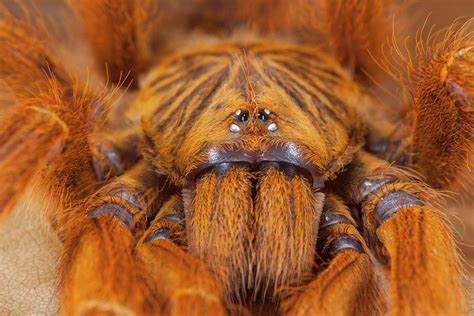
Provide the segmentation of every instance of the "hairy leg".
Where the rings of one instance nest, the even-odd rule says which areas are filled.
[[[166,201],[138,244],[135,250],[136,257],[141,267],[141,273],[146,283],[150,288],[163,313],[167,315],[225,315],[224,302],[224,292],[221,286],[202,263],[181,248],[185,246],[186,240],[184,233],[184,215],[181,199],[177,196],[171,196],[170,200]]]
[[[368,249],[362,236],[356,228],[356,224],[349,211],[340,198],[330,192],[326,198],[320,224],[320,231],[318,239],[318,251],[326,263],[324,269],[318,272],[316,279],[296,291],[283,303],[282,308],[287,311],[288,315],[330,315],[334,314],[357,315],[378,314],[382,312],[383,302],[380,294],[373,262],[368,254]]]
[[[444,38],[439,34],[433,36],[425,48],[420,42],[415,60],[410,63],[408,69],[412,82],[408,83],[412,96],[413,111],[408,116],[404,123],[408,126],[405,137],[400,142],[396,136],[391,141],[386,153],[388,159],[413,163],[414,168],[424,176],[429,184],[435,187],[444,189],[451,188],[454,183],[464,180],[469,173],[469,157],[473,154],[474,128],[474,42],[472,35],[468,35],[466,26],[466,30],[455,31],[450,28]],[[436,44],[437,39],[440,43]]]
[[[68,126],[54,113],[37,106],[21,106],[14,109],[5,120],[0,131],[0,154],[2,158],[0,160],[0,181],[5,184],[0,188],[0,219],[8,216],[13,207],[16,203],[33,176],[39,170],[59,152],[61,151],[68,135]]]
[[[324,32],[330,47],[332,55],[336,57],[339,63],[354,74],[354,79],[370,90],[373,98],[368,97],[366,101],[359,105],[357,109],[359,115],[369,127],[366,138],[367,142],[366,147],[373,152],[379,152],[385,149],[387,139],[392,134],[400,120],[400,116],[398,104],[380,102],[381,97],[385,99],[385,92],[380,92],[379,87],[385,86],[389,87],[395,85],[391,77],[378,65],[385,58],[383,49],[389,38],[397,43],[401,37],[404,22],[400,19],[403,6],[397,4],[392,0],[339,0],[335,1],[327,0],[322,2],[323,17],[319,19],[320,29]],[[397,34],[393,34],[393,27],[397,30]]]
[[[88,40],[90,43],[98,65],[99,69],[104,72],[108,79],[113,83],[130,82],[133,88],[138,86],[138,77],[142,72],[146,70],[149,56],[146,34],[143,23],[147,13],[143,3],[139,1],[135,0],[113,1],[115,0],[80,0],[71,2],[82,21],[82,25]]]
[[[370,155],[362,153],[339,181],[348,184],[342,193],[351,204],[360,205],[365,228],[371,237],[370,241],[379,254],[381,260],[385,262],[386,273],[390,281],[389,302],[392,314],[435,314],[440,313],[452,315],[462,314],[463,296],[460,284],[460,272],[454,239],[448,225],[436,205],[436,195],[418,180],[408,174],[386,164]]]
[[[101,189],[87,204],[87,216],[78,212],[70,223],[69,232],[65,242],[62,270],[63,294],[62,305],[64,313],[78,312],[91,313],[101,312],[146,314],[161,311],[166,314],[179,315],[205,315],[211,312],[223,315],[222,291],[214,279],[201,263],[173,243],[183,246],[185,241],[183,237],[183,217],[181,203],[179,198],[172,196],[160,207],[163,200],[167,199],[168,193],[162,181],[147,162],[141,161],[123,175]],[[154,219],[148,224],[150,217]]]
[[[45,181],[53,192],[62,192],[67,185],[87,186],[93,178],[93,172],[89,167],[89,147],[87,139],[91,116],[96,98],[88,93],[73,89],[73,84],[65,69],[57,61],[58,59],[48,47],[53,47],[51,43],[41,38],[39,31],[12,16],[5,10],[0,15],[0,41],[2,45],[0,52],[0,75],[2,79],[2,87],[11,90],[15,96],[17,103],[6,111],[0,131],[0,146],[2,154],[0,180],[11,185],[3,187],[0,193],[1,208],[0,213],[7,214],[34,175],[49,163],[49,167],[43,170],[43,177],[46,173],[49,181]],[[74,172],[67,172],[72,165],[74,166]]]
[[[2,48],[0,51],[0,75],[2,88],[5,88],[13,92],[14,96],[19,100],[37,96],[40,92],[48,91],[52,84],[49,79],[54,78],[57,84],[63,87],[72,88],[73,82],[52,48],[58,45],[48,37],[47,31],[43,27],[36,25],[31,25],[24,21],[17,19],[0,3],[0,44]]]
[[[158,180],[149,165],[142,161],[123,175],[101,189],[84,204],[69,211],[73,213],[64,224],[64,248],[61,267],[62,297],[62,312],[66,314],[103,312],[124,313],[144,313],[153,303],[145,300],[150,295],[138,272],[139,268],[134,257],[133,252],[137,241],[143,234],[147,218],[152,213],[158,196],[156,191],[150,189],[159,185]]]
[[[101,110],[93,107],[97,104],[104,105],[105,100],[74,89],[72,82],[50,53],[44,41],[31,35],[36,33],[9,16],[4,20],[2,11],[0,34],[5,49],[0,52],[0,70],[7,88],[14,92],[20,102],[8,116],[9,120],[2,127],[2,150],[6,153],[2,167],[3,177],[7,182],[15,172],[12,186],[16,191],[7,190],[3,193],[5,209],[13,204],[36,171],[42,170],[41,175],[47,190],[55,200],[54,206],[55,214],[50,214],[64,247],[61,264],[62,311],[66,314],[78,312],[82,313],[113,313],[120,314],[132,312],[142,313],[159,309],[144,280],[144,276],[136,272],[141,269],[133,253],[137,240],[143,232],[143,225],[150,214],[144,214],[145,207],[138,203],[144,187],[140,166],[129,171],[124,176],[105,188],[84,207],[84,198],[90,194],[97,182],[95,171],[103,170],[102,175],[120,174],[125,168],[117,168],[113,164],[115,147],[101,147],[100,138],[97,144],[90,141],[94,115]],[[90,210],[88,218],[86,209]]]
[[[373,59],[380,60],[382,56],[382,46],[386,41],[390,33],[394,16],[397,10],[394,6],[394,1],[390,0],[378,1],[380,0],[366,0],[362,1],[354,0],[345,1],[341,0],[335,1],[324,1],[325,20],[322,26],[329,36],[329,41],[336,56],[341,64],[352,70],[360,79],[379,79],[384,75]]]
[[[169,241],[158,239],[137,245],[136,254],[138,262],[141,266],[142,271],[140,272],[151,291],[150,295],[157,296],[156,300],[158,303],[152,311],[155,313],[160,310],[166,315],[174,315],[178,316],[193,315],[226,315],[226,310],[224,307],[224,290],[207,269],[204,264]]]

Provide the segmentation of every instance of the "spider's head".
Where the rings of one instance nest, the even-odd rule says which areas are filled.
[[[315,244],[322,205],[324,181],[335,176],[349,161],[362,144],[364,130],[351,105],[359,100],[359,92],[355,85],[333,60],[314,49],[288,46],[259,45],[231,46],[203,50],[171,59],[163,63],[149,79],[145,106],[151,110],[145,120],[145,127],[157,153],[153,163],[159,171],[170,176],[171,180],[183,188],[189,250],[202,259],[217,273],[221,273],[230,293],[234,294],[233,285],[240,284],[237,288],[257,288],[264,294],[269,286],[275,290],[294,276],[310,272],[315,254]]]
[[[190,180],[189,176],[210,163],[212,153],[244,149],[257,155],[263,153],[267,147],[290,146],[297,149],[302,163],[312,169],[318,169],[324,179],[332,178],[347,163],[363,142],[364,130],[353,106],[362,101],[361,94],[352,79],[335,60],[316,49],[302,46],[253,44],[241,45],[229,45],[177,55],[166,60],[155,69],[147,80],[143,95],[139,101],[140,107],[145,109],[145,128],[154,145],[158,158],[156,162],[157,168],[164,173],[172,176],[175,181],[181,185]]]

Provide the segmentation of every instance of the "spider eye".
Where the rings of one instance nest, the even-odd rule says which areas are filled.
[[[249,113],[246,111],[241,112],[238,116],[238,120],[244,122],[248,120],[249,118]]]
[[[264,121],[268,119],[269,119],[269,115],[263,110],[260,110],[258,113],[258,119],[262,121]]]

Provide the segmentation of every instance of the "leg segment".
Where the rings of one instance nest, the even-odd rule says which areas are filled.
[[[181,200],[177,195],[172,195],[169,200],[164,203],[156,217],[155,217],[146,231],[143,241],[145,243],[157,240],[169,240],[179,246],[185,246],[186,242],[184,228],[184,212]]]
[[[55,78],[59,84],[63,86],[72,87],[72,81],[51,48],[57,46],[52,43],[44,39],[42,35],[47,31],[38,27],[33,27],[25,22],[17,19],[10,14],[7,9],[0,4],[0,45],[2,48],[0,51],[0,72],[1,84],[13,92],[16,97],[21,99],[25,97],[35,96],[42,91],[49,90],[50,83],[47,76]]]
[[[105,187],[86,204],[87,214],[78,210],[74,218],[66,223],[68,226],[63,228],[69,233],[65,236],[61,276],[63,294],[62,301],[62,310],[63,314],[106,312],[143,314],[154,303],[147,299],[152,297],[138,272],[140,268],[132,254],[136,244],[136,240],[142,236],[147,218],[152,214],[156,201],[157,193],[149,188],[158,188],[159,184],[153,171],[145,162],[141,162],[124,175]]]
[[[224,297],[224,293],[223,289],[201,262],[169,241],[160,239],[156,239],[142,244],[139,244],[136,249],[136,257],[142,269],[140,273],[151,290],[150,295],[156,296],[156,300],[159,307],[153,310],[153,314],[161,310],[162,314],[179,316],[190,315],[225,315],[226,313],[223,303]]]
[[[31,106],[29,107],[19,107],[14,109],[9,117],[5,118],[0,131],[0,181],[5,184],[0,188],[0,220],[7,216],[23,192],[33,175],[61,150],[68,135],[68,128],[64,122],[55,114],[39,107]]]
[[[48,46],[55,46],[41,39],[38,33],[23,22],[17,20],[3,10],[0,14],[0,75],[3,87],[14,92],[18,103],[6,111],[0,132],[1,163],[0,181],[11,184],[0,191],[0,213],[6,214],[34,175],[50,161],[49,167],[45,171],[47,185],[55,192],[61,192],[67,186],[75,186],[81,189],[91,184],[87,180],[93,180],[89,167],[88,137],[92,107],[94,103],[93,98],[74,91],[72,82]],[[67,143],[65,153],[60,149]],[[53,159],[60,153],[62,159]]]
[[[321,220],[318,246],[319,252],[329,262],[326,268],[317,274],[317,278],[301,289],[301,292],[297,292],[284,303],[282,308],[288,310],[288,315],[331,315],[335,314],[350,315],[380,314],[382,310],[382,297],[379,292],[374,266],[368,254],[368,249],[363,238],[355,227],[355,223],[351,216],[350,212],[340,199],[333,194],[329,194],[326,198],[324,209]]]
[[[142,23],[146,13],[140,1],[132,0],[119,1],[109,0],[82,0],[78,1],[74,1],[73,5],[83,22],[82,24],[96,58],[98,65],[105,73],[112,83],[120,83],[127,79],[127,82],[131,82],[132,86],[137,87],[137,81],[138,77],[146,68],[148,60],[147,42]]]
[[[136,258],[141,267],[142,276],[165,315],[224,315],[225,311],[223,303],[224,295],[223,289],[216,281],[214,277],[205,267],[203,263],[184,251],[178,246],[184,244],[184,217],[181,199],[173,195],[161,208],[158,214],[135,249]]]
[[[88,204],[88,217],[81,217],[80,230],[66,240],[63,269],[63,313],[80,312],[90,313],[103,312],[147,314],[162,312],[173,315],[193,315],[224,314],[225,310],[222,304],[223,292],[215,280],[200,262],[171,242],[184,245],[182,201],[176,196],[172,196],[159,208],[160,201],[167,199],[166,190],[159,193],[163,185],[147,162],[141,161],[122,176],[99,191]],[[149,226],[147,221],[154,217]]]
[[[416,57],[416,63],[411,64],[409,71],[417,81],[411,83],[414,95],[413,104],[413,113],[407,118],[406,123],[411,128],[407,138],[402,143],[403,151],[392,147],[399,145],[395,138],[387,152],[388,160],[400,160],[405,156],[412,156],[414,168],[425,176],[428,183],[432,186],[443,189],[452,188],[454,183],[463,182],[468,174],[469,164],[468,160],[473,151],[474,128],[474,43],[472,39],[463,38],[462,32],[456,33],[450,30],[447,36],[438,46],[420,49]]]
[[[419,186],[408,183],[394,183],[383,187],[368,198],[363,206],[364,218],[367,227],[375,234],[383,246],[380,250],[389,260],[390,268],[390,295],[392,306],[392,313],[397,315],[414,314],[424,315],[438,313],[449,315],[456,315],[461,314],[462,294],[460,286],[458,260],[452,235],[439,211],[429,205],[429,201],[423,201],[422,190]]]
[[[445,187],[467,171],[467,160],[473,149],[472,144],[474,138],[474,43],[467,44],[446,52],[438,52],[428,66],[430,70],[422,74],[424,77],[416,89],[414,109],[416,114],[413,135],[414,165],[416,169],[426,176],[429,183],[439,188]]]
[[[138,147],[143,144],[141,135],[138,130],[138,128],[121,126],[120,128],[113,128],[105,133],[95,134],[91,140],[91,149],[93,157],[93,164],[98,179],[101,180],[109,179],[120,175],[135,164],[140,157]],[[128,119],[125,117],[121,117],[122,122]]]
[[[380,60],[382,56],[382,44],[385,43],[391,30],[393,12],[389,12],[393,7],[393,1],[366,0],[364,1],[353,0],[345,1],[341,0],[335,1],[328,0],[324,1],[325,21],[325,28],[329,36],[329,40],[334,51],[341,64],[354,71],[356,75],[372,78],[383,75],[373,59]]]
[[[461,313],[463,297],[460,285],[460,273],[454,240],[449,228],[439,211],[431,204],[436,197],[429,189],[405,173],[384,165],[372,156],[361,154],[350,170],[342,180],[349,184],[344,196],[353,204],[361,205],[363,221],[372,243],[378,251],[380,257],[386,264],[387,274],[390,281],[390,300],[391,312],[395,314],[443,314],[456,315]]]

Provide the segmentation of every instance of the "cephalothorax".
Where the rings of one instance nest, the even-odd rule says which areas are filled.
[[[383,80],[369,54],[378,56],[387,27],[380,16],[385,9],[383,1],[321,1],[326,20],[319,27],[301,22],[301,11],[288,11],[279,25],[274,19],[288,8],[306,9],[302,1],[296,4],[274,3],[274,12],[254,17],[260,5],[265,8],[273,1],[229,2],[230,11],[217,16],[214,3],[201,2],[202,16],[181,17],[192,25],[211,31],[251,21],[257,25],[261,33],[192,48],[160,48],[173,52],[152,62],[149,43],[139,27],[144,8],[136,1],[79,1],[75,4],[99,66],[106,64],[110,82],[127,82],[131,91],[125,105],[94,93],[74,81],[45,42],[32,32],[29,25],[7,13],[0,15],[0,71],[3,86],[13,92],[17,101],[0,130],[0,179],[13,184],[0,190],[2,214],[8,213],[37,171],[57,206],[50,216],[65,246],[60,272],[63,313],[157,313],[213,315],[238,312],[268,304],[283,313],[299,315],[315,314],[420,313],[462,313],[462,300],[454,241],[428,185],[446,189],[457,181],[471,152],[473,131],[474,55],[472,37],[451,31],[441,45],[425,50],[411,66],[412,109],[406,117],[391,118],[378,103],[369,79]],[[275,34],[293,35],[292,41],[276,39]],[[416,169],[417,175],[391,163]],[[168,42],[178,41],[178,37],[164,36]]]

